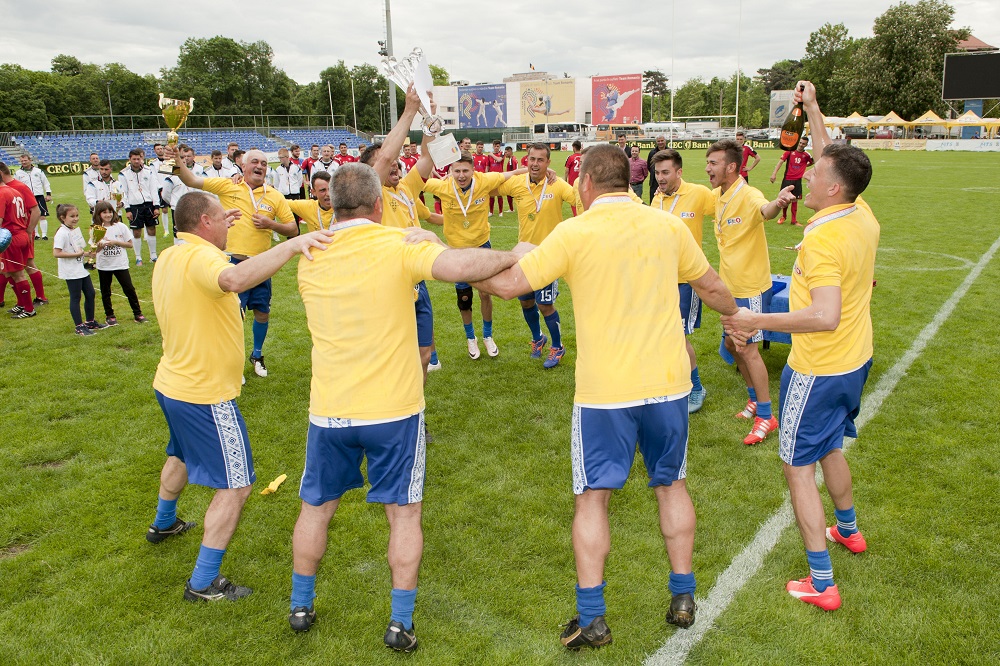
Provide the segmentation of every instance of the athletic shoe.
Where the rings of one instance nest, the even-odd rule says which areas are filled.
[[[793,220],[791,223],[791,226],[802,226],[797,220]]]
[[[307,632],[315,622],[316,618],[316,613],[314,609],[303,606],[298,606],[291,610],[288,616],[289,623],[292,629],[297,632]]]
[[[190,601],[207,601],[205,602],[224,600],[235,601],[252,594],[252,588],[236,585],[224,577],[220,575],[206,588],[199,590],[195,590],[190,587],[190,579],[185,584],[183,599]]]
[[[249,360],[253,367],[255,374],[260,377],[267,377],[267,370],[265,365],[263,357],[255,357],[251,356]]]
[[[107,327],[117,326],[118,324],[117,318],[113,316],[109,317],[107,317],[106,322]]]
[[[142,260],[137,258],[136,261],[135,266],[138,267],[142,267]]]
[[[429,432],[425,421],[424,428],[425,444],[428,444],[433,443],[434,439]]]
[[[784,223],[786,218],[783,216],[781,216],[777,222],[779,225]]]
[[[584,627],[579,626],[579,615],[575,615],[566,625],[560,637],[561,643],[569,649],[576,650],[586,646],[596,648],[612,643],[611,631],[607,624],[603,615],[595,617],[590,624]]]
[[[158,257],[157,256],[153,256],[152,258],[151,256],[151,263],[156,263]]]
[[[0,300],[0,308],[4,308],[5,306],[6,305],[4,300]]]
[[[856,554],[864,552],[867,547],[866,540],[860,532],[856,532],[847,537],[842,535],[836,525],[826,529],[826,536],[829,541],[839,543],[848,548],[851,552]]]
[[[186,522],[178,518],[170,527],[161,529],[153,525],[149,526],[146,536],[147,541],[154,544],[158,544],[170,537],[183,533],[196,526],[196,522]]]
[[[477,338],[467,339],[468,351],[470,358],[474,360],[480,358],[480,352]]]
[[[76,326],[75,331],[76,334],[82,336],[89,336],[96,335],[94,332],[87,328],[85,324],[80,325]]]
[[[43,298],[39,297],[37,297],[33,299],[33,304],[36,305],[46,305],[49,303],[48,299]],[[0,303],[0,307],[2,307],[2,303]]]
[[[106,324],[101,324],[95,320],[85,321],[85,326],[92,331],[96,331],[104,329],[108,327]]]
[[[499,353],[499,350],[497,346],[492,337],[484,337],[483,342],[487,352],[490,357],[497,357]]]
[[[707,389],[703,388],[699,390],[693,390],[689,393],[688,402],[688,413],[691,414],[701,410],[707,395]]]
[[[666,617],[666,622],[673,624],[681,628],[688,628],[693,625],[697,608],[692,594],[687,593],[673,595],[671,601]]]
[[[428,372],[431,372],[439,370],[442,368],[442,364],[441,364],[440,360],[436,363],[429,363],[427,369]]]
[[[46,240],[45,241],[49,240],[48,237],[49,236],[42,236],[42,240]]]
[[[804,602],[817,606],[826,611],[837,610],[841,605],[841,599],[837,585],[829,585],[822,593],[817,592],[811,581],[811,576],[795,581],[789,581],[786,585],[786,591],[792,596]]]
[[[409,653],[414,651],[418,646],[418,642],[415,636],[415,624],[410,630],[406,630],[400,621],[390,621],[384,636],[384,644],[389,648],[398,651]]]
[[[24,308],[18,305],[6,311],[12,315],[16,315],[24,311]]]
[[[145,316],[140,314],[134,317],[134,321],[141,324],[149,322],[148,321],[148,320]]]
[[[748,399],[746,406],[742,411],[735,414],[735,418],[740,419],[745,419],[747,420],[755,418],[757,409],[757,402]]]
[[[245,376],[241,376],[241,385],[245,385],[246,383]]]
[[[553,347],[550,348],[548,356],[543,363],[543,367],[546,369],[551,369],[558,365],[565,353],[565,347]]]
[[[770,433],[776,431],[779,426],[777,419],[773,416],[767,419],[755,417],[754,421],[754,425],[751,431],[743,441],[744,445],[755,445],[763,442]]]
[[[543,350],[548,341],[547,336],[543,335],[539,340],[532,340],[530,344],[531,349],[530,358],[536,359],[540,359]]]
[[[24,319],[33,317],[37,315],[37,311],[35,310],[27,311],[22,309],[19,313],[11,315],[11,319]]]

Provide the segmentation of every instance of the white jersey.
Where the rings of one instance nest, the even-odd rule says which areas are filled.
[[[151,202],[156,207],[160,207],[159,188],[159,182],[156,172],[147,166],[137,172],[129,165],[119,175],[118,181],[124,194],[123,203],[129,207]]]
[[[159,188],[162,189],[164,181],[168,174],[163,174],[159,173],[159,169],[166,160],[162,160],[158,158],[153,158],[148,165],[148,168],[151,168],[156,174],[159,184]]]
[[[234,174],[239,173],[238,169],[233,165],[227,167],[224,163],[220,169],[215,169],[214,166],[210,166],[204,169],[204,176],[214,178],[231,178]]]
[[[72,254],[87,250],[87,244],[79,227],[71,229],[61,224],[53,239],[53,248]],[[88,277],[89,273],[83,265],[83,256],[71,258],[57,258],[58,274],[59,279],[67,280]]]
[[[331,174],[339,168],[339,164],[335,161],[331,160],[331,162],[325,164],[322,161],[318,160],[312,164],[309,175],[310,183],[313,176],[317,173],[326,171]]]
[[[85,184],[84,190],[84,194],[89,207],[93,209],[98,201],[108,201],[114,204],[112,193],[117,184],[115,180],[104,181],[99,178]]]
[[[101,271],[127,270],[129,267],[129,259],[127,253],[127,248],[119,245],[107,245],[98,252],[96,258],[96,269]],[[123,222],[117,222],[106,230],[104,239],[120,242],[133,241],[133,233]]]
[[[299,193],[303,183],[303,177],[302,172],[299,166],[290,162],[287,168],[279,164],[279,165],[270,170],[271,179],[269,181],[273,187],[286,196]]]
[[[38,166],[33,166],[29,169],[21,169],[14,174],[17,179],[29,187],[35,196],[42,196],[46,194],[51,194],[51,188],[48,180],[44,172]]]
[[[88,183],[100,180],[100,173],[98,169],[91,166],[83,172],[82,177],[83,186],[85,192]]]

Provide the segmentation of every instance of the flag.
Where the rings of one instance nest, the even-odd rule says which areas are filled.
[[[535,69],[536,68],[532,65],[534,64],[529,63],[529,66],[530,70],[534,71]]]

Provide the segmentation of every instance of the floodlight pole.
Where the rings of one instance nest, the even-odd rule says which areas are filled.
[[[351,76],[351,83],[352,103],[354,123],[354,127],[355,131],[358,131],[355,94],[353,76]]]
[[[328,87],[328,96],[330,109],[331,121],[331,126],[335,128],[335,121],[333,109],[332,96],[331,85],[329,80],[327,81]]]
[[[385,47],[388,57],[393,57],[393,52],[391,20],[390,0],[385,0],[386,43]],[[396,125],[397,117],[396,86],[390,79],[388,87],[389,107],[390,116],[389,121],[390,129]]]
[[[736,87],[736,101],[734,127],[738,129],[739,125],[738,112],[739,108],[740,80],[740,48],[742,21],[742,0],[739,2],[738,25],[737,50],[737,64]]]
[[[672,0],[671,25],[671,63],[670,86],[670,146],[672,149],[675,132],[674,119],[674,88],[675,84],[674,73],[675,27],[676,24],[675,19],[675,10],[676,0]]]
[[[111,124],[111,128],[113,132],[115,131],[113,111],[110,93],[110,86],[113,80],[107,80],[106,83],[107,95],[109,106],[109,112]]]

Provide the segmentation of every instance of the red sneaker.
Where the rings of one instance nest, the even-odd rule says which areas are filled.
[[[848,548],[851,552],[856,554],[864,552],[867,547],[866,540],[860,532],[856,532],[847,537],[843,537],[836,525],[826,529],[826,537],[828,541],[839,543]]]
[[[735,414],[735,418],[747,420],[755,418],[757,407],[757,402],[748,399],[746,406],[742,411]]]
[[[780,224],[784,224],[786,218],[783,216],[778,219],[777,224],[782,225]]]
[[[754,417],[754,425],[751,431],[743,441],[744,445],[755,445],[763,442],[770,433],[776,431],[779,426],[777,419],[772,415],[769,419],[765,419],[758,417]]]
[[[841,599],[837,585],[828,586],[822,593],[817,592],[811,581],[811,576],[795,581],[789,581],[786,585],[786,591],[792,596],[804,602],[817,606],[826,611],[837,610],[841,605]]]

